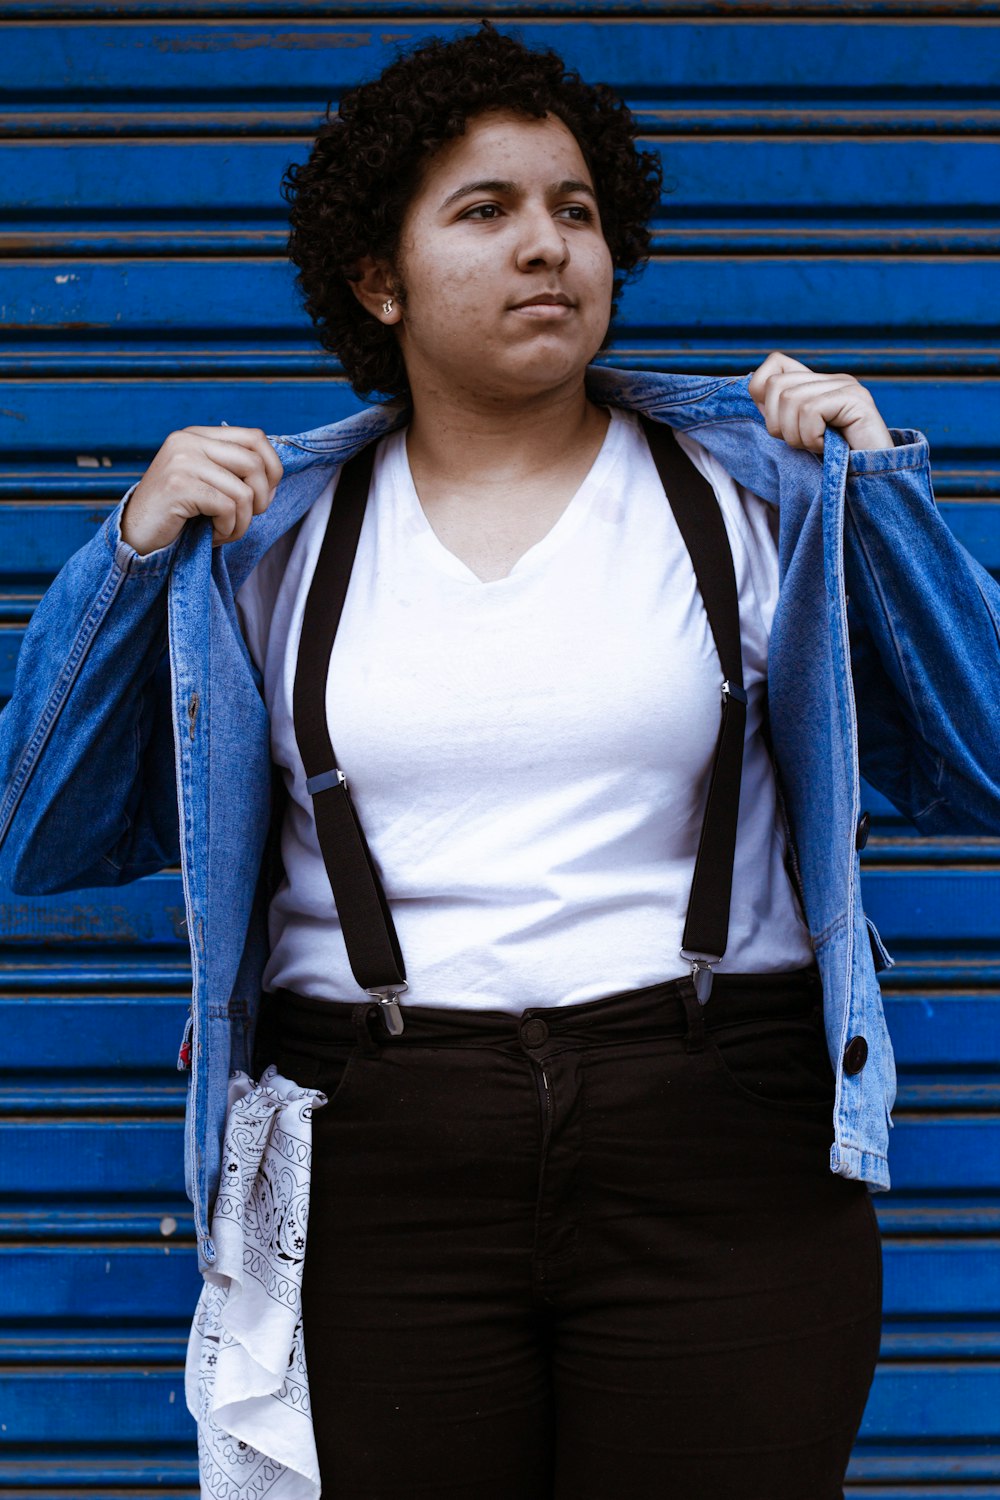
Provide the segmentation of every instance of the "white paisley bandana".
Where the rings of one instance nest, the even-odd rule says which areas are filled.
[[[201,1500],[318,1500],[321,1493],[302,1334],[301,1291],[307,1227],[312,1148],[312,1110],[328,1102],[324,1093],[295,1084],[270,1065],[256,1084],[244,1071],[230,1076],[220,1187],[210,1226],[218,1257],[211,1271],[206,1271],[189,1338],[185,1377],[186,1405],[197,1422]]]

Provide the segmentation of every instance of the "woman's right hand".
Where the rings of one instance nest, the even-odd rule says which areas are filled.
[[[141,556],[173,543],[188,519],[199,514],[213,517],[213,546],[243,537],[253,516],[265,512],[284,472],[281,463],[262,429],[224,425],[217,427],[193,426],[169,433],[127,502],[121,517],[121,537]]]

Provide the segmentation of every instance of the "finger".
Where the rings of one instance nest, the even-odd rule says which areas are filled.
[[[251,486],[252,494],[252,514],[260,514],[266,510],[274,493],[265,465],[263,455],[258,447],[204,437],[201,443],[201,451],[218,466],[234,474]]]
[[[792,446],[797,446],[822,456],[824,445],[824,436],[827,423],[822,407],[821,400],[804,402],[798,407],[797,418],[798,442]]]
[[[198,514],[207,515],[213,519],[213,541],[228,541],[237,540],[244,535],[253,516],[253,491],[249,483],[222,466],[207,462],[191,470],[188,498]]]
[[[283,476],[283,467],[273,446],[268,440],[262,429],[233,426],[224,423],[218,427],[194,426],[183,429],[197,435],[218,439],[249,450],[257,454],[262,462],[266,481],[265,490],[269,493],[277,486]]]
[[[779,351],[772,351],[754,372],[749,383],[749,393],[756,403],[761,406],[765,385],[773,375],[789,372],[812,373],[809,367]]]
[[[772,375],[768,380],[762,407],[768,431],[772,436],[782,438],[792,446],[800,446],[799,413],[803,402],[836,387],[836,381],[827,376],[818,376],[811,373],[804,375],[798,372],[785,372]]]

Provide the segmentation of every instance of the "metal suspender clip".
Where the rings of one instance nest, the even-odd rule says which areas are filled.
[[[698,1003],[704,1006],[710,998],[713,981],[713,966],[721,961],[721,955],[716,955],[694,952],[681,947],[680,956],[691,965],[691,974]]]
[[[731,697],[742,704],[747,705],[748,701],[748,697],[744,688],[738,685],[731,683],[727,678],[722,685],[722,695],[723,701]]]
[[[369,987],[366,992],[379,1002],[382,1012],[383,1021],[390,1036],[398,1036],[402,1034],[404,1027],[401,1010],[398,1001],[398,996],[408,988],[405,982],[390,985]]]

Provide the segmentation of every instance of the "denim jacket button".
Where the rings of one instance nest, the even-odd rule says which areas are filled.
[[[857,1035],[850,1040],[844,1052],[843,1065],[844,1073],[849,1076],[857,1075],[864,1067],[868,1057],[868,1045],[866,1040],[862,1035]]]
[[[864,849],[868,841],[871,821],[869,811],[863,811],[858,823],[856,833],[856,849],[859,851]]]

